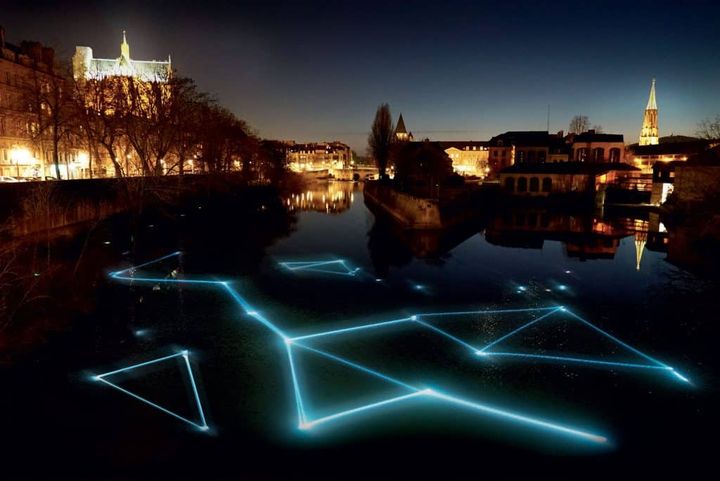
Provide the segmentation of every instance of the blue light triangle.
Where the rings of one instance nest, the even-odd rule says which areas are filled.
[[[344,259],[337,259],[336,260],[320,261],[288,261],[278,263],[285,269],[292,272],[309,272],[347,276],[355,276],[360,269],[351,267]]]
[[[183,350],[174,354],[147,361],[98,375],[92,378],[94,381],[101,382],[142,402],[198,429],[202,431],[206,431],[210,428],[207,424],[198,392],[196,383],[189,360],[189,351]],[[124,388],[108,380],[107,378],[117,374],[126,373],[138,368],[174,359],[181,356],[189,378],[193,393],[194,401],[197,409],[200,422],[198,423],[178,414],[177,413],[143,397]]]

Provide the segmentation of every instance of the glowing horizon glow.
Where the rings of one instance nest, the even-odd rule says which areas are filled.
[[[92,376],[93,381],[101,382],[140,401],[177,419],[189,424],[202,431],[206,431],[210,429],[207,423],[194,376],[189,360],[189,350],[181,350],[179,352],[148,361],[138,363],[101,374]],[[195,422],[168,409],[150,400],[132,392],[106,379],[107,377],[126,372],[139,368],[163,362],[175,358],[182,358],[189,378],[193,394],[195,404],[200,419],[200,423]]]
[[[261,314],[228,281],[176,278],[157,278],[144,276],[134,277],[138,269],[182,254],[178,251],[145,263],[109,274],[111,278],[124,281],[153,283],[162,282],[179,285],[216,286],[226,291],[242,310],[245,315],[261,324],[280,338],[285,349],[293,392],[295,399],[299,429],[308,430],[318,425],[365,412],[374,412],[382,407],[401,403],[407,400],[424,396],[455,405],[463,406],[484,414],[528,425],[548,431],[602,444],[608,443],[607,437],[521,413],[506,410],[424,387],[417,387],[351,360],[307,345],[303,342],[327,336],[338,336],[378,329],[401,324],[412,324],[449,339],[470,350],[477,356],[513,356],[523,359],[539,359],[609,367],[625,367],[667,371],[680,381],[690,383],[689,379],[680,374],[673,368],[645,354],[580,317],[563,306],[527,308],[492,309],[420,313],[411,314],[407,317],[385,321],[360,324],[295,336],[288,335],[279,327]],[[408,394],[392,397],[313,419],[308,416],[304,402],[303,392],[298,375],[298,367],[292,351],[299,348],[408,390]],[[529,353],[509,353],[487,351],[492,347],[527,328],[559,312],[566,312],[604,336],[651,362],[649,365],[560,356],[540,355]],[[527,313],[543,313],[525,324],[479,348],[421,319],[435,317],[440,318],[475,314],[510,313]],[[286,262],[279,264],[291,271],[305,271],[354,276],[360,269],[349,267],[343,258],[331,261]],[[130,368],[138,367],[182,355],[190,366],[185,352],[141,363]],[[330,265],[340,265],[345,271],[334,271],[324,268]],[[173,415],[178,416],[151,402],[139,398],[152,406]],[[101,375],[107,376],[130,369],[126,368]],[[194,386],[196,400],[199,406],[199,397]],[[95,379],[111,384],[101,377]]]

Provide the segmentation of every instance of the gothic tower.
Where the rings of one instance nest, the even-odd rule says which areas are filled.
[[[401,142],[412,141],[413,139],[412,133],[408,133],[405,126],[404,120],[402,114],[400,114],[396,127],[394,132],[396,140]]]
[[[639,140],[639,146],[650,145],[655,145],[659,143],[658,126],[658,111],[656,102],[655,85],[655,79],[653,79],[648,102],[644,115],[641,133]]]
[[[125,30],[123,30],[123,40],[121,44],[121,59],[123,59],[129,63],[130,59],[130,53],[129,44],[127,43]]]

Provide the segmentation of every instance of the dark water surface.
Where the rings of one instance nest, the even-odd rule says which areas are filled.
[[[84,245],[83,270],[97,272],[83,298],[91,299],[82,314],[56,327],[52,309],[44,309],[40,325],[19,341],[3,333],[4,362],[0,366],[2,443],[0,477],[297,479],[478,478],[485,476],[566,477],[690,474],[712,467],[718,426],[717,282],[682,263],[682,236],[652,218],[623,215],[601,217],[516,208],[438,235],[409,235],[373,215],[364,205],[361,190],[349,184],[333,184],[279,199],[257,198],[220,206],[207,199],[173,211],[143,216],[132,250],[126,223],[111,221],[67,243],[68,253]],[[307,419],[317,419],[410,392],[392,380],[453,394],[463,400],[606,436],[609,442],[600,444],[468,407],[425,396],[334,419],[309,430],[298,430],[297,405],[284,342],[266,323],[290,337],[422,314],[482,310],[506,312],[421,317],[430,327],[407,323],[312,339],[307,345],[366,367],[390,380],[299,348],[292,348]],[[92,376],[175,353],[186,348],[209,429],[205,432],[94,380]],[[182,356],[114,376],[116,384],[186,418],[200,422]],[[685,383],[668,370],[567,362],[549,358],[479,357],[467,348],[484,346],[559,305],[617,338],[613,340],[561,311],[498,344],[495,351],[653,366],[643,355],[619,344],[619,339],[691,380]],[[138,278],[227,281],[249,306],[244,308],[220,285],[115,281],[106,275],[178,250],[183,253],[134,272]],[[314,269],[287,270],[280,262],[344,260]],[[255,309],[267,323],[245,314]],[[63,277],[54,282],[81,282]]]

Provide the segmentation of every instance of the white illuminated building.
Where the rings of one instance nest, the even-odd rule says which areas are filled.
[[[122,76],[135,78],[142,81],[153,82],[162,82],[167,80],[171,74],[172,68],[170,55],[166,61],[148,60],[135,60],[130,58],[130,48],[123,30],[123,40],[121,44],[120,57],[113,59],[94,58],[92,48],[85,46],[76,46],[76,50],[72,60],[73,66],[73,75],[76,80],[83,79],[88,80],[93,79],[97,80],[108,77]]]
[[[296,172],[313,172],[347,168],[351,166],[353,161],[352,156],[352,152],[349,146],[339,141],[328,142],[308,143],[299,144],[289,141],[288,158],[290,169]]]
[[[51,144],[39,129],[38,114],[27,110],[28,85],[37,80],[51,82],[58,78],[54,50],[37,42],[25,41],[18,45],[7,42],[5,38],[5,30],[0,26],[0,175],[6,180],[13,178],[20,180],[37,180],[55,176],[54,154]],[[80,177],[83,163],[87,166],[88,154],[63,143],[58,150],[58,161],[62,178],[75,178]]]

